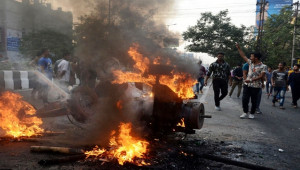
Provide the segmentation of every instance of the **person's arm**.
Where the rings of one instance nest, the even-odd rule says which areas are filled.
[[[229,85],[232,86],[232,79],[230,69],[230,67],[228,67],[228,76],[229,80],[227,81],[229,81]],[[234,76],[234,72],[233,70],[233,74]]]
[[[288,73],[286,73],[286,79],[285,77],[286,85],[286,91],[289,91],[289,87],[287,86],[289,86],[288,81]]]
[[[205,78],[204,85],[207,86],[207,82],[211,75],[213,71],[213,64],[211,64],[209,68],[208,72]]]
[[[275,87],[275,75],[276,75],[275,71],[273,71],[271,79],[272,86]]]
[[[241,49],[239,45],[240,44],[236,44],[236,46],[240,55],[244,60],[244,61],[248,62],[248,59],[244,53]]]

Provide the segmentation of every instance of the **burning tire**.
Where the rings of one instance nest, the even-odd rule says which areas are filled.
[[[184,107],[184,113],[185,123],[188,129],[201,129],[203,126],[205,115],[205,109],[203,104],[201,103],[187,103]]]

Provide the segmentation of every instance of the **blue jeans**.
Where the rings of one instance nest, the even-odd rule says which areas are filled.
[[[199,82],[201,84],[200,89],[201,91],[203,89],[204,85],[204,79],[205,78],[201,77],[197,79],[198,82],[196,84],[196,92],[199,93]]]
[[[286,88],[287,87],[274,87],[274,91],[273,98],[272,102],[275,103],[277,96],[278,94],[279,96],[280,102],[279,102],[281,107],[282,106],[283,106],[285,98]]]
[[[266,84],[266,89],[267,93],[272,93],[273,89],[273,87],[271,83],[272,82],[267,81]]]

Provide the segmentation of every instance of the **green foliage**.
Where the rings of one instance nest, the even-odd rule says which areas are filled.
[[[285,62],[289,65],[291,62],[291,54],[293,35],[293,27],[295,27],[291,24],[292,16],[293,12],[291,8],[287,7],[281,10],[280,14],[276,15],[271,15],[265,23],[264,26],[264,33],[262,41],[263,47],[262,52],[263,52],[265,56],[267,56],[265,63],[269,66],[270,66],[276,69],[279,62]],[[299,53],[298,51],[298,55],[299,57]],[[296,55],[294,56],[297,56],[297,52]]]
[[[51,30],[42,30],[42,31],[30,33],[25,35],[21,40],[20,51],[24,56],[32,58],[36,56],[38,52],[40,52],[42,48],[48,48],[53,56],[52,57],[53,62],[54,62],[58,59],[62,58],[63,52],[67,51],[71,52],[73,48],[72,41],[71,37]]]
[[[235,26],[230,22],[230,18],[227,17],[228,11],[226,10],[224,11],[220,11],[218,14],[214,15],[210,12],[202,13],[200,18],[195,26],[190,27],[187,31],[183,33],[183,38],[188,41],[192,43],[185,48],[188,50],[194,52],[200,52],[207,53],[212,56],[216,56],[217,52],[225,52],[226,60],[232,67],[242,61],[235,46],[236,43],[238,43],[243,47],[248,47],[249,52],[252,48],[253,41],[249,38],[250,32],[249,28],[242,25],[240,28]]]

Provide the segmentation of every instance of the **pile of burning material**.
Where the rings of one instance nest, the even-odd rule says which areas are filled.
[[[36,146],[32,146],[31,149],[32,152],[49,152],[73,155],[68,157],[48,160],[43,160],[39,161],[39,164],[44,165],[49,165],[70,162],[81,160],[90,161],[113,162],[118,162],[119,165],[124,165],[125,163],[129,163],[138,166],[146,166],[151,164],[145,162],[147,158],[147,154],[149,154],[149,150],[148,148],[149,142],[146,141],[133,136],[132,129],[132,123],[121,123],[119,127],[119,131],[112,131],[109,146],[106,148],[100,148],[96,145],[92,150],[83,151],[83,150],[69,148],[59,147]]]
[[[16,138],[29,137],[40,135],[42,133],[44,133],[44,129],[40,127],[43,123],[41,119],[35,116],[36,111],[34,107],[28,103],[22,100],[22,96],[18,94],[9,91],[5,91],[0,94],[0,131],[4,132],[4,136]]]

